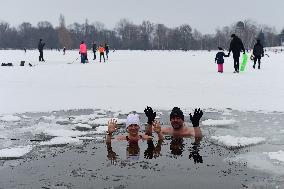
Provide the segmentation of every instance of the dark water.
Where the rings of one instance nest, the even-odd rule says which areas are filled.
[[[219,133],[232,132],[237,129],[231,125],[228,127],[223,128],[202,127],[205,136],[198,146],[194,144],[194,139],[190,138],[177,138],[167,137],[161,144],[157,140],[149,141],[143,141],[133,144],[127,142],[113,141],[111,146],[107,146],[103,141],[99,142],[94,140],[86,141],[79,145],[39,146],[34,141],[35,147],[31,152],[21,159],[15,160],[1,160],[2,168],[0,168],[0,188],[94,188],[210,188],[284,188],[283,176],[279,175],[273,175],[269,173],[249,168],[246,162],[232,161],[229,159],[256,150],[252,147],[233,149],[229,149],[221,145],[213,143],[209,135]],[[30,117],[29,121],[23,122],[17,127],[24,127],[40,121],[40,117],[44,115],[48,116],[63,117],[92,114],[95,110],[74,110],[72,111],[64,111],[44,113],[36,113],[24,114]],[[224,116],[228,118],[236,117],[239,122],[235,125],[242,124],[246,117],[253,120],[253,116],[259,116],[255,111],[250,114],[236,111]],[[223,112],[213,111],[204,114],[203,120],[210,118],[220,119],[223,115]],[[164,125],[169,124],[168,117],[168,111],[163,111],[159,118]],[[105,112],[105,117],[111,117],[114,112]],[[281,118],[280,114],[275,114],[273,120]],[[41,139],[48,140],[50,136],[42,135]],[[142,122],[146,122],[146,118],[141,114]],[[121,114],[118,118],[125,118],[127,115]],[[26,134],[25,137],[35,137],[30,134]],[[270,119],[271,115],[267,115],[265,120]]]

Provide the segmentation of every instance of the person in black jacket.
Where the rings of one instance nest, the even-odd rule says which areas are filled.
[[[257,39],[257,41],[253,48],[253,55],[254,59],[253,57],[254,63],[253,68],[255,69],[256,62],[258,61],[258,69],[260,69],[261,59],[262,56],[263,58],[264,54],[264,50],[262,45],[259,39]]]
[[[231,50],[233,54],[234,64],[234,69],[235,69],[234,73],[239,73],[239,61],[240,53],[242,50],[244,55],[245,53],[245,49],[241,39],[237,36],[234,34],[231,35],[232,39],[230,45],[229,52],[229,56],[230,54]]]
[[[218,71],[219,73],[223,73],[223,69],[224,59],[223,57],[229,57],[229,53],[228,55],[225,54],[223,49],[222,47],[218,47],[219,52],[217,53],[215,59],[215,63],[219,64],[218,65]]]
[[[96,60],[96,56],[97,46],[95,42],[95,40],[92,45],[92,50],[94,54],[94,56],[93,60]]]
[[[45,61],[43,57],[43,49],[45,45],[45,43],[41,42],[44,40],[40,39],[38,45],[38,49],[40,54],[39,57],[39,61]]]
[[[105,44],[105,48],[104,46],[105,50],[107,59],[108,61],[109,48],[109,46],[106,42]]]

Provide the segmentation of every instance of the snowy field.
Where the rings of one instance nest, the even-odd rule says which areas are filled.
[[[0,114],[39,111],[49,111],[82,108],[100,108],[125,111],[134,110],[140,111],[147,105],[162,109],[170,109],[174,106],[180,106],[186,108],[192,108],[196,107],[221,109],[228,108],[243,110],[284,111],[284,87],[283,83],[284,53],[276,53],[268,52],[270,57],[264,57],[261,70],[252,70],[252,61],[249,61],[245,72],[240,74],[233,74],[233,62],[232,57],[225,59],[224,74],[217,74],[217,66],[214,62],[216,52],[198,51],[183,52],[179,51],[116,51],[110,54],[110,60],[105,64],[92,61],[84,66],[77,61],[73,64],[69,64],[79,57],[78,51],[70,51],[64,56],[58,51],[45,51],[44,55],[46,63],[38,63],[38,51],[23,51],[1,50],[0,55],[0,62],[12,62],[17,66],[11,67],[0,67]],[[19,67],[21,59],[37,66],[31,67]],[[90,60],[93,54],[89,52]]]
[[[224,161],[246,162],[249,168],[266,172],[275,176],[275,185],[283,187],[284,165],[284,84],[283,86],[284,53],[266,52],[270,57],[265,56],[262,61],[261,69],[254,70],[250,59],[245,72],[233,74],[233,62],[232,57],[225,59],[224,74],[217,73],[217,66],[214,62],[216,51],[198,51],[119,51],[111,52],[107,63],[100,63],[91,59],[93,54],[89,52],[88,56],[91,61],[87,64],[80,64],[78,51],[68,51],[63,57],[62,52],[48,50],[44,52],[45,63],[37,63],[38,51],[29,51],[1,50],[0,55],[0,62],[12,62],[14,67],[0,67],[0,159],[11,159],[23,157],[40,146],[53,146],[65,144],[82,145],[82,141],[90,140],[101,141],[106,130],[107,121],[113,117],[117,118],[119,124],[124,124],[127,112],[135,110],[142,115],[144,108],[148,105],[152,106],[163,119],[167,119],[170,110],[175,106],[180,106],[187,116],[196,107],[202,108],[205,112],[201,122],[201,127],[206,140],[215,145],[221,146],[229,150],[248,149],[238,152],[235,156],[224,158]],[[24,66],[19,66],[21,60],[31,63],[34,67]]]

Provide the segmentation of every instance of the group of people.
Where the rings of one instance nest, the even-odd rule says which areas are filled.
[[[218,71],[219,73],[223,73],[224,56],[225,57],[229,57],[231,52],[233,53],[234,65],[234,73],[239,73],[239,71],[240,65],[239,60],[241,52],[242,50],[244,55],[246,53],[245,50],[242,40],[237,36],[237,35],[233,34],[231,36],[232,40],[231,40],[228,54],[226,55],[222,47],[218,47],[219,52],[216,54],[215,61],[218,65]],[[256,63],[257,61],[258,63],[258,69],[260,69],[261,59],[264,55],[264,51],[263,46],[258,38],[257,41],[253,48],[252,59],[254,62],[253,68],[255,69]]]
[[[173,108],[170,115],[170,119],[171,127],[161,127],[160,121],[156,120],[156,112],[154,112],[152,108],[147,106],[144,111],[147,118],[147,125],[145,129],[145,133],[140,132],[141,125],[139,115],[135,113],[130,113],[127,117],[126,121],[126,125],[127,135],[117,135],[114,139],[112,134],[118,130],[117,123],[115,119],[108,120],[108,132],[106,138],[106,142],[108,154],[107,157],[111,160],[115,160],[117,156],[113,149],[111,144],[113,140],[120,141],[128,141],[128,146],[127,151],[128,157],[135,157],[139,156],[140,149],[138,145],[138,141],[147,141],[148,147],[144,153],[144,158],[152,158],[154,154],[154,156],[158,157],[161,150],[161,147],[166,136],[172,136],[172,141],[170,147],[172,153],[176,155],[181,155],[183,146],[183,138],[192,137],[196,138],[193,144],[193,150],[189,158],[193,157],[195,163],[202,163],[202,157],[198,153],[198,146],[201,140],[202,136],[201,130],[199,126],[199,122],[203,114],[202,110],[198,109],[195,109],[194,114],[189,114],[192,123],[192,127],[190,127],[186,124],[184,119],[184,115],[181,109],[177,107]],[[155,132],[157,137],[158,142],[156,147],[154,146],[153,141],[153,132]]]
[[[107,58],[108,61],[109,50],[109,46],[106,42],[105,45],[100,44],[97,48],[97,46],[95,42],[95,40],[92,44],[92,49],[94,56],[93,60],[96,60],[96,52],[99,51],[100,58],[100,62],[102,61],[102,57],[104,62],[105,62]],[[88,63],[87,50],[87,46],[85,42],[83,41],[82,40],[79,48],[79,52],[81,59],[81,63]],[[43,39],[40,39],[38,45],[39,55],[39,59],[40,63],[41,61],[45,62],[44,58],[43,57],[43,51],[45,44],[43,41]],[[63,55],[67,54],[66,53],[66,47],[64,47],[63,50]],[[26,49],[23,50],[26,52]],[[105,60],[105,56],[106,54],[106,58]]]
[[[92,47],[92,49],[94,56],[93,60],[96,60],[96,52],[99,51],[100,60],[98,61],[101,62],[103,57],[103,61],[105,62],[105,53],[106,55],[107,60],[108,58],[109,50],[109,46],[106,42],[105,45],[100,44],[97,48],[97,46],[95,42],[93,42]],[[80,49],[79,53],[81,56],[81,63],[86,63],[88,62],[87,53],[87,46],[83,40],[80,45]]]

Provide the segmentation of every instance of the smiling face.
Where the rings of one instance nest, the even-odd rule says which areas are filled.
[[[136,124],[132,124],[128,126],[127,129],[128,133],[133,136],[135,135],[139,135],[138,134],[140,127],[140,126]]]
[[[171,118],[170,121],[172,126],[174,130],[177,130],[183,127],[184,121],[183,119],[177,116],[175,116]]]

